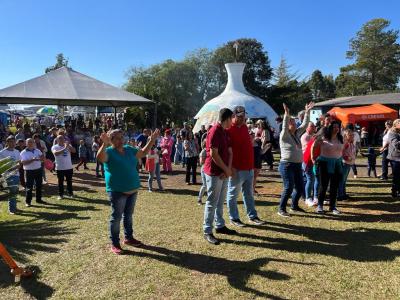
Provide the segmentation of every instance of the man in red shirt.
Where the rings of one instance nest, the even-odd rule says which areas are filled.
[[[253,192],[254,168],[254,159],[253,146],[245,121],[245,108],[242,106],[236,106],[233,112],[234,116],[232,126],[227,131],[230,139],[233,155],[233,160],[232,164],[233,168],[233,173],[229,180],[228,185],[227,202],[231,224],[239,227],[243,227],[246,225],[240,221],[237,204],[237,201],[240,191],[242,191],[243,199],[249,220],[252,224],[261,225],[265,224],[265,222],[259,219],[255,206],[255,202]]]
[[[204,171],[206,179],[207,193],[207,199],[205,205],[203,229],[204,233],[204,237],[210,244],[218,245],[219,241],[213,236],[213,222],[215,218],[216,233],[227,234],[236,234],[237,232],[226,227],[223,217],[223,206],[226,196],[227,182],[232,173],[232,152],[229,140],[228,135],[225,129],[231,127],[233,112],[226,108],[222,108],[219,113],[219,122],[211,128],[207,134],[206,147],[206,158],[204,166]]]

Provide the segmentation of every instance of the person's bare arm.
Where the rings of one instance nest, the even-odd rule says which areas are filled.
[[[107,147],[111,145],[111,143],[110,138],[106,132],[103,132],[100,137],[101,141],[102,139],[102,144],[99,149],[97,153],[96,159],[101,163],[104,163],[108,161],[108,157],[106,152],[105,151]]]
[[[137,159],[140,159],[146,156],[149,151],[150,151],[160,134],[159,128],[158,130],[157,128],[151,135],[150,137],[150,141],[140,150],[139,149],[136,155]]]

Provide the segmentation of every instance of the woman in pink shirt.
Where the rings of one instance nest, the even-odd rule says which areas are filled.
[[[323,137],[315,141],[311,154],[314,165],[316,165],[317,175],[319,178],[320,185],[318,195],[318,207],[316,212],[319,214],[324,214],[323,206],[329,184],[330,186],[330,199],[329,204],[331,212],[336,215],[340,214],[336,207],[336,201],[339,184],[341,180],[343,171],[342,170],[342,162],[343,138],[340,133],[340,123],[337,121],[333,121],[328,127],[324,129]],[[320,148],[320,156],[315,160],[313,148],[318,147]]]

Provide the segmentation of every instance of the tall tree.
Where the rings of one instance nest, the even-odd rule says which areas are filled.
[[[369,91],[380,90],[392,90],[396,88],[400,75],[400,46],[397,41],[399,36],[399,30],[388,29],[390,21],[381,18],[377,19],[373,19],[364,24],[359,32],[357,32],[356,36],[350,40],[350,49],[347,53],[347,58],[356,60],[354,64],[348,67],[358,72],[359,76],[366,78],[369,84]]]
[[[312,74],[310,79],[308,82],[309,87],[311,90],[314,101],[319,101],[335,97],[335,83],[332,75],[324,76],[320,70],[315,70]]]
[[[284,87],[289,85],[291,81],[296,80],[298,80],[299,76],[298,77],[297,73],[292,73],[290,69],[291,69],[291,65],[288,65],[286,58],[283,56],[281,56],[280,64],[279,65],[275,70],[273,75],[276,82],[275,85],[279,87]]]
[[[56,64],[52,66],[48,67],[45,69],[45,73],[47,73],[49,72],[65,66],[66,68],[68,65],[69,60],[65,58],[63,54],[64,53],[58,53],[56,57]]]
[[[226,63],[237,62],[242,62],[246,64],[243,77],[244,84],[249,91],[264,99],[266,98],[267,91],[272,75],[272,70],[268,54],[264,49],[262,43],[254,39],[243,38],[232,41],[230,41],[215,50],[213,55],[212,62],[217,68],[216,83],[219,93],[223,90],[227,81],[227,74],[224,66]],[[234,45],[238,46],[237,53]]]

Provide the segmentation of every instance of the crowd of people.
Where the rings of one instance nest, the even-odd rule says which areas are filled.
[[[201,206],[205,197],[203,228],[204,238],[210,243],[219,245],[219,240],[213,235],[213,227],[218,234],[237,234],[236,230],[227,227],[223,215],[223,208],[226,201],[230,224],[235,227],[245,227],[238,208],[238,197],[242,195],[245,212],[249,223],[257,225],[266,224],[258,215],[254,197],[257,193],[257,180],[264,162],[271,171],[274,166],[273,150],[279,149],[280,159],[278,170],[282,178],[283,186],[277,213],[283,217],[289,217],[291,213],[306,213],[299,203],[302,197],[308,207],[316,206],[316,213],[325,214],[324,205],[328,205],[331,213],[338,215],[337,201],[349,200],[350,196],[346,192],[346,183],[351,169],[357,177],[356,159],[358,152],[368,160],[368,176],[376,176],[377,157],[382,154],[382,180],[389,180],[389,165],[393,172],[392,197],[400,196],[400,120],[386,121],[380,149],[368,147],[366,152],[362,152],[362,144],[371,145],[363,137],[363,128],[360,133],[351,123],[344,128],[328,114],[323,115],[318,125],[311,122],[309,114],[314,104],[310,102],[298,118],[291,117],[288,106],[284,105],[285,116],[277,119],[276,127],[271,126],[264,120],[246,120],[245,107],[237,106],[232,110],[225,108],[220,111],[218,122],[208,127],[202,126],[200,132],[193,132],[189,124],[184,123],[182,128],[175,127],[152,131],[146,128],[139,134],[130,129],[122,131],[123,123],[110,117],[85,120],[81,117],[59,124],[57,118],[51,123],[47,117],[45,122],[39,118],[29,121],[16,118],[10,126],[0,125],[0,139],[5,142],[1,144],[0,158],[10,157],[20,163],[19,170],[7,178],[9,211],[12,215],[17,212],[17,196],[20,184],[25,190],[25,205],[30,206],[35,192],[36,203],[43,204],[42,185],[47,183],[46,169],[57,176],[59,201],[65,197],[74,197],[73,186],[73,174],[80,171],[82,165],[86,170],[88,162],[96,163],[96,177],[104,178],[111,205],[110,231],[111,249],[116,255],[122,252],[119,236],[120,220],[124,222],[124,245],[140,246],[141,242],[133,236],[132,217],[140,183],[139,172],[148,172],[148,192],[153,192],[153,180],[157,180],[159,192],[164,190],[160,174],[175,175],[174,168],[185,168],[185,182],[189,185],[197,185],[197,168],[200,167],[201,183],[197,203]],[[291,197],[290,214],[286,208]],[[64,181],[66,181],[66,194],[64,190]],[[13,133],[10,127],[16,127]]]

